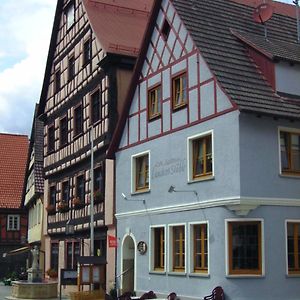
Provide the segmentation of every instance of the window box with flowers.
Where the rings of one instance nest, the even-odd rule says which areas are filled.
[[[57,208],[58,212],[63,213],[64,213],[68,211],[69,211],[69,207],[67,202],[61,202],[59,203]]]
[[[102,191],[98,190],[94,191],[94,203],[102,203],[104,200],[104,195]]]
[[[46,273],[50,278],[57,278],[58,277],[58,273],[55,269],[51,268],[47,270]]]
[[[72,200],[72,204],[74,208],[75,209],[79,209],[84,207],[85,206],[84,201],[79,198],[80,197],[76,197]]]
[[[53,204],[49,204],[46,208],[47,211],[49,215],[52,215],[56,213],[56,206]]]

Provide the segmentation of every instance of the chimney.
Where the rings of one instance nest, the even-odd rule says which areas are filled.
[[[297,29],[297,41],[299,44],[300,40],[300,31],[299,16],[299,0],[294,0],[293,2],[295,5],[296,9],[296,13]]]

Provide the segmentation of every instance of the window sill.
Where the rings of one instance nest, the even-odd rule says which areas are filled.
[[[189,273],[189,275],[188,273],[189,277],[199,277],[210,278],[210,274],[208,273],[192,272],[194,273]]]
[[[165,271],[152,270],[148,273],[150,274],[159,275],[166,275],[166,272]]]
[[[299,278],[300,277],[300,273],[293,273],[295,274],[292,273],[290,274],[286,274],[286,278],[295,278],[293,277]]]
[[[262,274],[229,274],[225,276],[227,277],[225,278],[263,278],[266,276]]]
[[[176,112],[185,108],[186,106],[187,108],[187,102],[187,101],[180,104],[175,106],[173,104],[172,108],[173,112]]]
[[[75,140],[81,137],[82,135],[83,137],[83,132],[81,132],[79,133],[75,135],[74,134],[73,140]]]
[[[215,176],[213,175],[207,175],[209,176],[204,176],[192,179],[190,179],[188,180],[188,184],[192,184],[192,183],[204,181],[213,180],[215,179]]]
[[[173,276],[185,276],[188,274],[185,272],[177,272],[171,271],[173,272],[168,272],[168,275]]]
[[[131,193],[132,196],[137,195],[148,193],[150,193],[151,190],[149,189],[143,189],[139,190],[132,192]]]
[[[151,116],[149,116],[148,121],[149,122],[151,122],[157,120],[161,118],[161,113],[157,113],[159,114],[155,114]]]
[[[279,176],[283,178],[290,178],[299,179],[300,177],[300,173],[280,173]]]

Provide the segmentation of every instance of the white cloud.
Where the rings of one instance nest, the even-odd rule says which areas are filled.
[[[12,132],[26,134],[30,134],[35,103],[39,101],[40,94],[43,80],[54,15],[56,1],[52,0],[0,0],[0,23],[1,27],[0,38],[0,132]]]

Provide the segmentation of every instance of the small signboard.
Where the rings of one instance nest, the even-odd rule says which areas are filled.
[[[77,280],[78,276],[77,269],[61,269],[61,285],[77,285]]]
[[[116,248],[117,246],[117,238],[114,236],[108,235],[108,242],[109,248]]]
[[[87,284],[96,283],[100,283],[100,266],[90,265],[81,265],[80,268],[80,274],[81,272],[80,280],[80,284]]]

